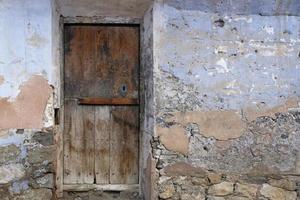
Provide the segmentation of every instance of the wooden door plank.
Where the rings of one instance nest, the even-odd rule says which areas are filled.
[[[97,89],[94,81],[95,73],[95,27],[91,26],[67,26],[65,30],[65,71],[64,75],[65,81],[65,97],[85,97],[94,96],[95,90]]]
[[[96,71],[94,79],[94,85],[97,85],[98,89],[94,95],[98,97],[109,98],[125,97],[130,98],[138,98],[139,81],[138,77],[139,71],[138,64],[139,66],[139,40],[138,36],[139,32],[139,28],[137,27],[101,26],[97,28],[96,41],[96,59],[95,63]],[[122,92],[122,87],[125,86],[125,92]]]
[[[138,56],[139,52],[139,38],[138,40],[139,31],[138,27],[112,27],[108,29],[109,33],[109,48],[112,54],[110,62],[112,66],[113,72],[112,76],[114,81],[112,85],[112,89],[114,96],[122,96],[122,92],[120,92],[120,89],[124,84],[127,88],[126,97],[134,98],[138,98],[138,86],[139,82],[138,78],[139,64],[139,60]]]
[[[112,108],[111,114],[112,118],[112,129],[110,139],[110,184],[134,184],[138,183],[138,163],[139,157],[138,153],[139,145],[138,125],[139,113],[139,108],[136,106],[128,107],[130,106],[117,106]]]
[[[75,121],[76,117],[76,111],[77,105],[76,101],[70,100],[66,100],[64,104],[65,111],[64,112],[64,133],[63,137],[64,149],[64,183],[67,184],[72,184],[77,183],[76,179],[77,175],[76,170],[76,166],[75,161],[76,163],[77,157],[76,152],[74,151],[76,144],[75,145],[76,138],[75,140],[76,132],[76,125]]]
[[[68,100],[65,105],[66,109],[65,126],[67,128],[65,132],[64,141],[64,181],[65,184],[88,183],[90,184],[94,182],[94,106],[78,106],[75,101]],[[66,125],[71,124],[68,126]]]
[[[81,112],[80,116],[76,115],[81,121],[82,119],[82,127],[76,127],[76,133],[78,136],[78,142],[79,146],[78,147],[80,150],[78,154],[80,163],[81,177],[79,177],[78,182],[79,183],[94,183],[94,173],[95,167],[94,163],[95,155],[95,107],[93,106],[79,106]]]
[[[81,56],[81,60],[82,76],[80,88],[80,93],[81,97],[92,97],[96,94],[98,89],[97,86],[94,81],[95,73],[95,64],[96,56],[95,58],[96,52],[95,46],[96,27],[94,26],[90,26],[86,27],[83,27],[81,31],[82,31],[82,35]]]
[[[82,71],[81,70],[80,61],[81,57],[77,55],[80,55],[81,43],[79,42],[81,39],[81,34],[80,27],[74,26],[66,26],[64,30],[64,97],[68,97],[77,96],[73,94],[75,91],[79,91],[78,88],[78,82],[81,78]]]
[[[108,184],[109,182],[109,163],[110,155],[109,148],[110,150],[109,144],[111,128],[112,128],[111,119],[110,106],[99,106],[95,108],[95,125],[96,129],[95,134],[95,169],[96,183],[99,184]]]

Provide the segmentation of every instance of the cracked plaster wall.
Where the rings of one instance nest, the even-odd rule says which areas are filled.
[[[48,0],[30,0],[26,1],[12,0],[4,0],[0,2],[0,39],[1,43],[0,48],[0,129],[11,128],[39,128],[43,127],[43,117],[47,102],[52,94],[52,88],[49,86],[54,83],[55,77],[52,65],[52,1]]]
[[[181,160],[205,169],[229,172],[247,173],[259,169],[261,173],[295,173],[300,140],[298,114],[299,101],[300,69],[299,57],[300,45],[299,33],[300,29],[300,18],[296,16],[275,16],[220,14],[194,9],[181,9],[166,1],[154,4],[154,47],[155,119],[155,134],[163,145],[168,151],[182,155],[181,159],[170,158],[162,159],[163,165]]]
[[[211,200],[258,199],[267,199],[274,200],[299,198],[299,186],[299,166],[300,125],[299,121],[300,49],[300,23],[298,2],[265,1],[261,4],[257,1],[186,1],[166,0],[156,2],[153,9],[154,99],[154,137],[152,141],[152,155],[156,164],[157,180],[154,184],[158,199],[207,199]],[[287,189],[290,184],[295,186]]]

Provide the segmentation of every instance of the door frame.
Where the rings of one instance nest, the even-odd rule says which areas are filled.
[[[63,197],[63,191],[87,191],[92,190],[115,191],[122,191],[126,190],[137,189],[142,193],[141,185],[143,181],[142,177],[144,174],[143,170],[143,166],[145,166],[145,160],[147,160],[143,153],[147,147],[143,145],[145,137],[145,131],[141,130],[144,125],[145,114],[144,111],[144,107],[145,98],[143,85],[145,84],[144,76],[142,76],[143,72],[142,61],[142,54],[141,56],[142,48],[142,39],[143,35],[142,26],[140,19],[131,18],[109,17],[65,17],[61,16],[59,20],[59,68],[59,82],[58,96],[59,106],[59,124],[55,130],[55,139],[57,147],[56,150],[56,171],[55,175],[56,197],[59,198]],[[130,26],[134,25],[139,27],[139,88],[139,100],[140,98],[139,111],[139,155],[139,183],[130,185],[126,184],[116,185],[108,185],[88,184],[66,185],[63,183],[64,155],[63,145],[64,123],[64,72],[64,28],[66,24],[99,25],[111,25]]]

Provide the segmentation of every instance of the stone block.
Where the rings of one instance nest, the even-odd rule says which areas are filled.
[[[25,192],[18,196],[15,196],[11,199],[14,200],[51,200],[52,198],[52,191],[50,189],[46,189],[42,188],[43,189],[33,189],[25,191]]]
[[[6,164],[8,165],[4,165],[0,166],[0,184],[6,184],[12,181],[18,180],[24,177],[25,175],[25,170],[23,165],[21,164]]]
[[[208,193],[209,195],[218,196],[224,196],[229,195],[233,193],[234,185],[232,182],[221,182],[221,183],[214,185],[213,184],[210,188],[209,186]]]
[[[52,132],[46,132],[38,131],[40,132],[36,132],[32,137],[33,142],[36,142],[43,145],[44,146],[49,146],[54,144],[54,137]]]
[[[294,191],[296,190],[296,183],[294,181],[287,179],[278,179],[280,180],[274,179],[272,179],[267,182],[272,186],[282,188],[287,190]]]
[[[5,146],[0,147],[0,164],[4,164],[11,161],[16,161],[16,160],[18,156],[21,152],[19,148],[16,145],[12,144],[11,145]]]
[[[265,197],[269,199],[270,200],[296,200],[297,198],[297,193],[295,192],[287,191],[283,189],[271,186],[272,185],[267,184],[263,184],[263,186],[260,191],[260,194]]]
[[[41,163],[45,161],[47,161],[52,162],[54,159],[55,151],[55,147],[53,146],[49,146],[45,147],[36,147],[28,151],[28,162],[31,164],[36,164]]]
[[[225,198],[223,197],[211,196],[207,196],[207,200],[225,200]]]
[[[31,171],[32,175],[31,173],[32,178],[35,178],[40,177],[46,175],[44,174],[53,173],[54,171],[53,164],[51,163],[46,162],[44,163],[40,164],[42,165],[37,165],[32,167],[32,173]]]
[[[205,199],[205,194],[200,191],[196,191],[198,190],[188,193],[184,193],[184,191],[181,195],[181,200],[205,200],[206,198]]]
[[[183,162],[177,162],[177,163],[170,165],[164,168],[165,173],[170,176],[184,176],[201,177],[206,177],[207,172],[204,169],[195,167],[187,163]]]
[[[216,184],[220,183],[222,179],[222,175],[218,173],[209,173],[208,175],[208,179],[211,184]]]
[[[191,181],[193,185],[207,186],[208,184],[208,179],[206,178],[192,177]]]
[[[35,188],[47,188],[52,189],[54,186],[54,175],[52,174],[46,174],[46,175],[35,179],[32,183],[32,186]]]
[[[172,197],[175,193],[175,188],[173,184],[171,183],[167,183],[169,184],[160,185],[159,188],[159,197],[162,199],[168,199]]]
[[[251,199],[255,199],[257,195],[259,185],[251,184],[243,184],[237,183],[235,188],[235,192],[240,196],[247,197]]]

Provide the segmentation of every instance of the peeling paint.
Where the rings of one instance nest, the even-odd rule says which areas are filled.
[[[120,1],[118,0],[112,0],[108,1],[98,0],[96,1],[90,0],[88,4],[85,0],[59,0],[57,2],[63,16],[103,16],[110,17],[114,16],[123,17],[130,17],[141,18],[145,12],[151,4],[151,0],[141,0],[137,1],[127,0]]]
[[[240,137],[243,133],[245,125],[241,118],[241,115],[236,111],[205,111],[203,112],[187,112],[183,113],[179,112],[170,114],[170,117],[167,118],[166,121],[174,123],[178,123],[186,126],[191,123],[198,125],[200,130],[200,134],[206,137],[213,137],[218,140],[226,140]]]
[[[263,29],[265,31],[269,34],[272,35],[274,34],[274,28],[270,26],[264,26]]]
[[[33,47],[40,48],[42,47],[48,42],[46,38],[41,37],[39,34],[35,33],[32,36],[26,40],[28,44],[32,46]]]
[[[1,112],[0,119],[0,128],[4,129],[7,128],[41,128],[43,125],[43,116],[47,101],[50,95],[52,90],[47,81],[42,76],[37,75],[33,76],[26,82],[20,88],[20,92],[15,101],[9,102],[7,98],[0,99],[0,108]]]
[[[159,137],[160,135],[160,139],[163,145],[168,149],[172,151],[178,152],[187,155],[188,153],[188,148],[189,140],[187,136],[186,137],[184,128],[177,126],[173,126],[169,128],[157,127],[156,128],[156,132]]]
[[[244,117],[249,121],[252,121],[259,117],[263,116],[267,116],[272,117],[274,118],[276,113],[286,113],[291,109],[299,108],[300,105],[299,104],[300,100],[296,98],[291,98],[280,104],[273,107],[268,107],[267,105],[256,103],[252,106],[250,106],[244,109],[243,110]]]
[[[4,83],[4,79],[5,80],[3,76],[0,75],[0,85]]]
[[[52,22],[51,9],[51,0],[45,0],[39,1],[31,0],[24,1],[3,1],[0,5],[4,5],[0,12],[0,19],[2,19],[0,25],[0,39],[1,43],[0,50],[0,74],[5,78],[5,82],[0,85],[0,98],[8,98],[9,101],[13,101],[18,95],[20,86],[32,76],[38,74],[42,74],[48,80],[50,84],[54,83],[52,74],[54,70],[52,66],[52,32],[51,28]]]
[[[223,68],[216,68],[217,72],[220,73],[228,73],[229,71],[226,60],[223,58],[222,58],[215,63]]]

